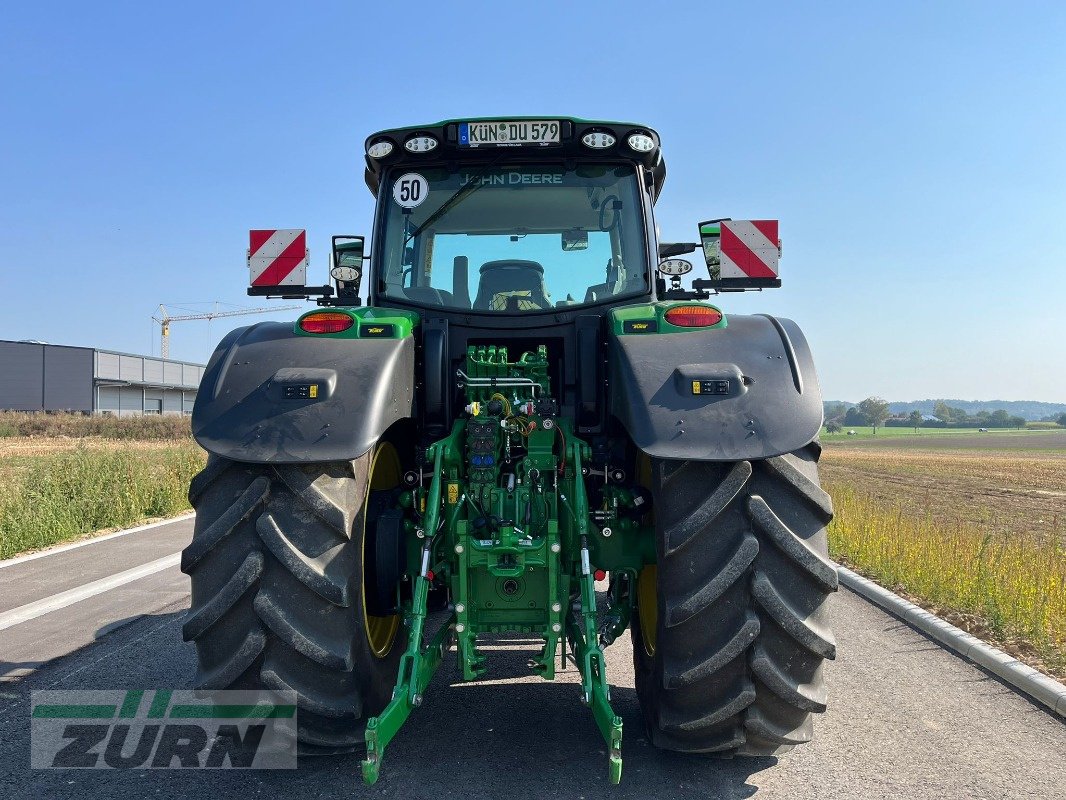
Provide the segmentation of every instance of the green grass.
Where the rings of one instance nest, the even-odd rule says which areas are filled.
[[[1008,434],[1022,437],[1030,435],[1041,435],[1048,431],[1061,431],[1065,430],[1058,426],[1046,429],[990,428],[987,434],[975,428],[919,428],[917,432],[912,427],[880,427],[875,430],[868,426],[845,426],[840,433],[826,433],[824,427],[819,437],[822,441],[893,438],[906,437],[913,438],[955,436],[987,436],[989,432],[1001,435]],[[856,435],[850,436],[846,433],[850,430],[856,431]]]
[[[836,515],[828,530],[831,556],[886,587],[901,592],[980,637],[988,639],[1057,676],[1066,676],[1066,551],[1059,537],[991,533],[961,520],[954,523],[916,517],[896,508],[887,508],[852,486],[831,484],[827,487],[834,499]]]
[[[79,446],[73,449],[40,456],[23,457],[6,462],[0,483],[0,558],[7,558],[28,550],[43,548],[101,529],[133,525],[148,518],[172,516],[188,508],[187,492],[190,479],[205,463],[205,454],[190,439],[169,444],[138,449],[135,443],[118,449],[104,449]]]

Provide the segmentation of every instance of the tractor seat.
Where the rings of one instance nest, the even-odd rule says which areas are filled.
[[[544,269],[539,263],[527,260],[509,260],[488,261],[480,267],[480,280],[477,294],[472,308],[481,310],[514,311],[538,310],[551,308],[551,303],[547,296],[543,281]]]
[[[423,304],[432,305],[453,306],[451,293],[428,286],[415,286],[413,287],[404,287],[402,291],[407,298]]]

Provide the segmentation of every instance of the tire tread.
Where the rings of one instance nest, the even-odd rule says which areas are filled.
[[[362,745],[367,712],[377,713],[388,701],[402,644],[397,642],[388,656],[375,660],[363,629],[361,569],[362,524],[372,452],[353,462],[278,466],[242,464],[211,456],[205,469],[191,481],[190,496],[197,514],[193,541],[183,551],[182,568],[193,580],[192,606],[182,634],[196,645],[198,660],[196,686],[211,689],[260,687],[295,692],[300,713],[298,739],[301,751],[319,753],[349,751]]]
[[[837,571],[826,551],[825,526],[832,518],[832,501],[818,484],[817,462],[821,447],[814,442],[798,451],[766,460],[715,465],[704,462],[652,460],[652,489],[657,520],[659,622],[654,655],[648,655],[638,613],[634,615],[634,656],[638,694],[650,737],[655,746],[681,752],[772,756],[811,739],[812,715],[827,708],[822,662],[836,657],[836,644],[828,625],[826,598],[838,587]]]

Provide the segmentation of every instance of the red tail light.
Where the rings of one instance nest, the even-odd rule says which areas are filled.
[[[318,334],[338,333],[351,328],[355,320],[348,314],[337,312],[318,312],[307,315],[299,320],[299,328],[307,333]]]
[[[672,308],[665,312],[665,320],[670,324],[681,327],[704,327],[713,326],[721,322],[723,317],[722,313],[713,307],[701,305],[686,305]]]

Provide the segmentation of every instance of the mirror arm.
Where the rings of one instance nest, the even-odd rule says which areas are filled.
[[[708,299],[712,296],[712,292],[701,290],[670,289],[661,294],[662,299],[673,300],[703,300]]]
[[[658,248],[660,260],[692,252],[701,247],[701,243],[660,243]]]
[[[334,290],[332,286],[327,285],[321,286],[278,285],[274,286],[252,286],[247,288],[247,295],[260,297],[290,299],[301,299],[308,300],[314,295],[321,295],[327,298],[333,294]]]
[[[694,279],[692,282],[692,289],[688,290],[677,288],[672,288],[665,291],[660,294],[663,299],[694,300],[705,300],[718,293],[713,281],[706,279]]]
[[[325,307],[337,307],[362,306],[362,301],[358,293],[342,292],[335,297],[324,297],[317,300],[317,305]]]

